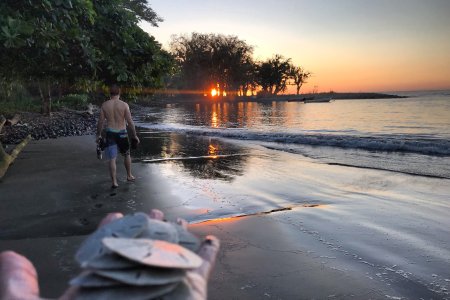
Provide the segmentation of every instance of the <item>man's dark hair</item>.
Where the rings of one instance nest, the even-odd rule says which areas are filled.
[[[115,96],[120,95],[121,90],[119,86],[115,84],[114,84],[110,86],[109,91],[110,89],[110,94],[111,96]]]

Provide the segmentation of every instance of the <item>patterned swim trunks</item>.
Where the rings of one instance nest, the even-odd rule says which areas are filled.
[[[106,138],[105,157],[107,160],[116,159],[118,152],[125,156],[130,155],[130,145],[127,132],[125,129],[121,130],[114,130],[116,129],[106,128]]]

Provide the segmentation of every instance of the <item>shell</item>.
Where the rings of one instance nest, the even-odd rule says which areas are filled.
[[[173,290],[177,287],[178,283],[173,284],[148,286],[135,287],[137,286],[125,286],[106,288],[81,288],[78,292],[75,298],[77,300],[108,300],[115,299],[138,300],[143,300],[154,299],[171,292]]]
[[[138,263],[131,261],[108,250],[101,255],[97,256],[90,260],[82,263],[81,267],[91,269],[100,269],[104,270],[115,269],[128,269],[140,266]]]
[[[149,217],[143,213],[137,213],[134,215],[129,215],[114,221],[101,227],[97,230],[84,241],[75,256],[76,260],[82,265],[85,262],[90,260],[99,255],[105,254],[105,249],[101,241],[104,237],[120,237],[133,238],[139,235],[142,231],[148,227]]]
[[[182,247],[177,244],[170,243],[158,240],[139,239],[119,238],[104,238],[103,243],[109,250],[126,258],[144,265],[165,268],[190,269],[199,267],[202,263],[202,259],[196,254],[187,249]]]
[[[185,228],[182,226],[178,224],[173,224],[173,226],[176,230],[178,235],[178,244],[196,253],[199,249],[201,243],[200,242],[199,238],[190,232]]]
[[[109,287],[121,285],[125,285],[123,283],[115,280],[97,275],[92,272],[83,272],[83,273],[74,278],[70,281],[70,285],[84,287]]]
[[[144,267],[139,268],[116,270],[95,270],[94,272],[99,275],[122,283],[135,286],[154,285],[162,285],[170,283],[175,283],[180,282],[184,278],[185,274],[185,270],[171,269],[158,268]]]
[[[172,243],[178,243],[178,233],[175,227],[170,223],[154,219],[150,219],[147,228],[145,228],[137,238],[143,238],[148,239],[161,240],[166,241]]]

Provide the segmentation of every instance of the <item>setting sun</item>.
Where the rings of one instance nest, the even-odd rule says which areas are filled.
[[[211,91],[211,96],[214,97],[218,95],[218,93],[216,89],[214,87]]]

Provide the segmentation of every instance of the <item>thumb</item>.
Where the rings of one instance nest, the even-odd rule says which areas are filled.
[[[200,275],[207,280],[209,277],[211,271],[214,266],[218,252],[220,247],[220,243],[219,239],[214,236],[210,235],[205,238],[197,254],[203,259],[202,265],[194,271]]]

